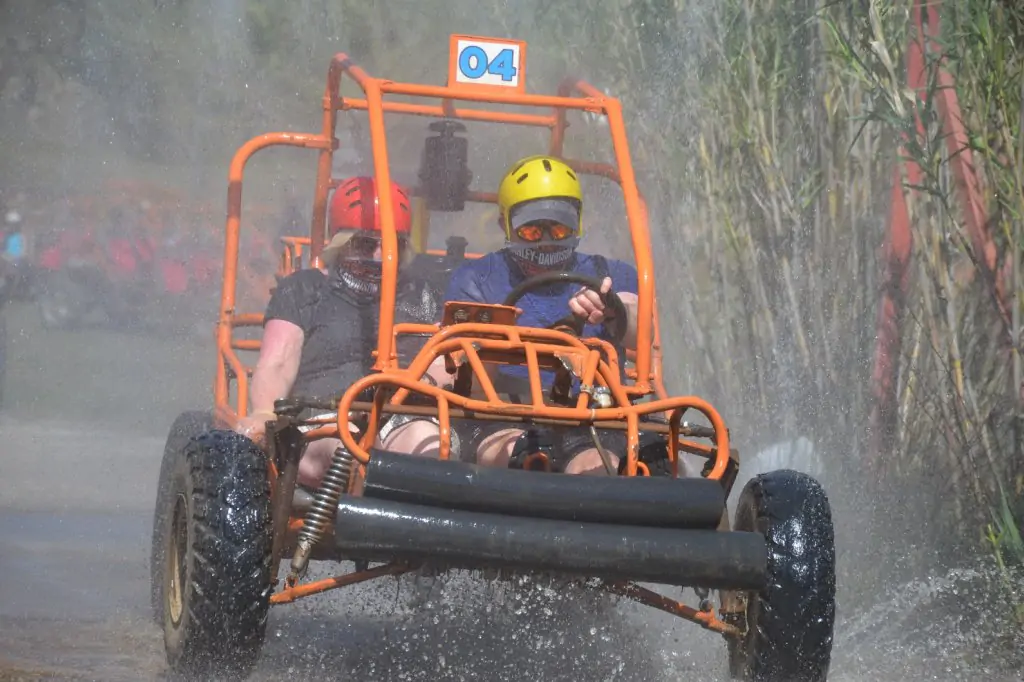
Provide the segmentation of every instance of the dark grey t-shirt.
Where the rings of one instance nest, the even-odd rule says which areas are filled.
[[[373,361],[372,353],[376,349],[379,315],[379,304],[357,305],[330,283],[329,276],[315,269],[297,271],[283,279],[275,289],[265,312],[265,323],[273,318],[291,322],[302,329],[305,337],[298,372],[292,392],[294,396],[329,398],[340,396],[354,382],[371,372]],[[399,287],[395,316],[395,322],[435,322],[439,318],[440,294],[420,282],[406,282]],[[415,337],[401,337],[398,352],[404,366],[422,346],[425,340]]]

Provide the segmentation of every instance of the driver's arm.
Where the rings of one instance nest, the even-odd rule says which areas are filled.
[[[614,290],[627,312],[627,323],[625,332],[621,341],[622,346],[630,350],[636,350],[639,323],[638,314],[638,275],[635,268],[622,261],[608,260],[608,275],[603,279],[600,293],[604,294]],[[586,319],[593,324],[602,323],[604,313],[608,312],[597,293],[582,289],[569,302],[569,306],[573,313]]]
[[[636,350],[638,331],[638,285],[639,277],[637,271],[632,265],[620,260],[608,260],[609,274],[612,280],[612,287],[625,307],[628,317],[628,322],[626,331],[622,341],[623,346],[630,350]]]
[[[638,297],[635,293],[621,292],[617,292],[618,297],[622,302],[626,310],[628,317],[628,324],[622,342],[625,347],[630,350],[636,350],[638,334]]]

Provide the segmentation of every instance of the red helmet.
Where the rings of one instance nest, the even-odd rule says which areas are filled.
[[[350,178],[339,185],[331,198],[328,213],[328,234],[332,237],[341,230],[381,231],[380,208],[374,178],[362,176]],[[393,212],[396,231],[400,234],[407,234],[411,232],[412,217],[411,202],[405,189],[393,181],[391,184]]]

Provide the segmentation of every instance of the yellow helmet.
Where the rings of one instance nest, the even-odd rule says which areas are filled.
[[[510,217],[512,209],[524,203],[542,199],[567,199],[576,206],[577,235],[582,236],[582,193],[576,173],[564,162],[552,156],[538,155],[521,159],[509,168],[499,186],[497,204],[507,238],[511,238],[512,227]]]

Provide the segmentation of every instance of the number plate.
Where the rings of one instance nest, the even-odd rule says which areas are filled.
[[[449,85],[460,87],[470,86],[491,89],[525,91],[525,61],[526,43],[521,41],[487,38],[452,34],[450,44],[450,56]]]

